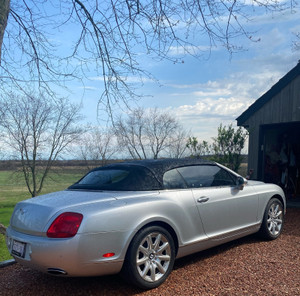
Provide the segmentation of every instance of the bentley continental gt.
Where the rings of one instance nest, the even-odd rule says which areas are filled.
[[[15,207],[6,234],[6,243],[10,253],[19,263],[52,275],[69,276],[97,276],[120,273],[132,283],[143,289],[155,288],[164,282],[172,270],[175,259],[257,232],[265,239],[272,240],[278,238],[282,230],[286,205],[284,193],[277,185],[247,180],[236,173],[217,163],[198,159],[163,159],[126,162],[117,163],[93,169],[77,182],[65,190],[44,195],[19,202]]]

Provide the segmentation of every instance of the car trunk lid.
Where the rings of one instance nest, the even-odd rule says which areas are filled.
[[[52,193],[29,199],[21,202],[16,205],[10,221],[10,226],[17,231],[28,234],[37,235],[44,235],[47,230],[46,227],[56,213],[64,211],[72,211],[73,208],[90,204],[108,202],[116,200],[113,194],[106,192],[98,192],[72,191],[68,190],[64,191]]]

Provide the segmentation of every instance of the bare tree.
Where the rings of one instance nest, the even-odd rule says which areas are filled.
[[[295,38],[293,42],[293,48],[295,51],[299,51],[300,49],[300,32],[294,34],[295,36]]]
[[[174,134],[170,135],[169,140],[168,138],[169,144],[167,150],[167,155],[172,158],[182,158],[186,156],[188,156],[186,143],[188,138],[189,138],[190,133],[191,132],[184,129],[180,126],[177,129]]]
[[[82,158],[86,163],[86,165],[89,170],[99,165],[103,166],[107,164],[108,160],[112,159],[118,149],[113,133],[112,128],[102,129],[95,127],[90,127],[80,138],[81,145],[80,146],[80,154]]]
[[[250,3],[240,0],[233,1],[215,0],[204,1],[194,0],[181,0],[177,1],[161,0],[102,0],[63,0],[59,1],[51,0],[20,1],[0,0],[0,48],[2,48],[1,65],[1,85],[12,84],[24,90],[24,83],[30,81],[49,92],[53,90],[53,83],[64,84],[67,79],[88,77],[93,69],[104,87],[98,103],[103,104],[111,115],[113,107],[121,105],[126,106],[130,100],[138,95],[130,78],[152,78],[150,73],[146,72],[141,64],[140,53],[144,53],[151,58],[166,59],[175,62],[182,62],[182,58],[187,54],[197,57],[217,46],[223,46],[231,53],[240,49],[240,36],[256,41],[252,33],[246,31],[244,26],[256,12],[255,7],[262,7],[274,11],[282,10],[295,5],[294,0],[288,3],[275,0],[252,0],[253,10],[249,9]],[[64,33],[65,40],[60,42],[58,33]],[[175,51],[182,55],[171,55]]]
[[[179,128],[179,124],[173,116],[166,112],[158,110],[157,108],[153,109],[150,109],[147,115],[146,120],[146,127],[145,131],[147,136],[150,148],[154,159],[157,159],[160,152],[165,151],[169,147],[169,143],[168,139],[172,137]]]
[[[131,111],[126,119],[121,116],[115,121],[114,126],[114,132],[117,138],[119,146],[127,150],[131,158],[136,159],[134,158],[141,159],[147,159],[148,151],[148,140],[145,133],[146,127],[146,116],[144,108],[136,108]]]
[[[10,7],[10,0],[0,0],[0,66],[1,64],[1,52],[3,40],[5,30],[7,25],[7,21]]]
[[[176,135],[181,138],[182,134],[182,128],[176,119],[167,112],[156,109],[150,109],[136,108],[130,112],[126,118],[120,117],[115,121],[114,130],[117,137],[119,146],[126,149],[131,157],[135,159],[143,159],[152,158],[156,159],[160,156],[171,156],[171,143],[179,142],[179,139],[175,139]]]
[[[79,136],[82,131],[77,122],[81,119],[79,106],[71,104],[65,99],[58,99],[54,101],[46,97],[41,96],[16,96],[12,95],[9,97],[2,97],[0,100],[0,127],[5,135],[4,139],[21,163],[22,170],[28,190],[33,197],[40,193],[54,161],[58,159],[61,155]]]

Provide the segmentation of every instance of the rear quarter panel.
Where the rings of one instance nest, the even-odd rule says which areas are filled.
[[[149,195],[141,194],[141,196],[136,195],[128,197],[124,196],[116,201],[109,202],[97,209],[95,206],[91,205],[80,208],[80,212],[84,215],[84,219],[78,233],[82,236],[87,236],[82,241],[82,245],[90,245],[89,247],[83,246],[81,248],[91,248],[91,246],[103,246],[103,252],[108,249],[113,247],[116,254],[115,258],[124,259],[129,245],[135,234],[141,229],[147,225],[153,223],[162,222],[168,224],[174,231],[177,237],[179,246],[206,239],[202,224],[190,190],[182,190],[180,193],[175,190],[166,190],[153,195]]]

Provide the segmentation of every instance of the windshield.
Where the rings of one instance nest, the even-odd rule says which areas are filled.
[[[147,168],[141,167],[137,167],[113,168],[102,168],[91,171],[80,180],[76,183],[69,187],[68,189],[75,189],[98,190],[123,191],[138,191],[155,190],[160,189],[159,183],[152,173]]]

